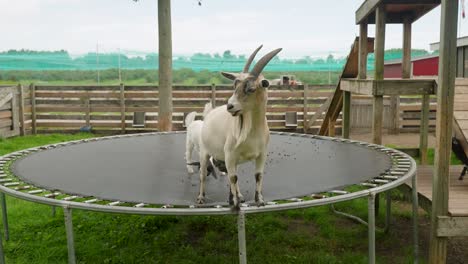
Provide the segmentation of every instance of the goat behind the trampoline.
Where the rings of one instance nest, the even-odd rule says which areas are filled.
[[[239,189],[237,173],[237,165],[244,162],[255,160],[255,177],[256,183],[255,200],[258,206],[264,205],[262,193],[262,182],[269,138],[269,129],[266,117],[267,91],[269,83],[261,73],[264,68],[273,57],[282,50],[277,49],[267,54],[257,62],[253,69],[249,72],[250,66],[255,56],[262,46],[259,46],[249,58],[242,73],[234,73],[222,72],[223,76],[234,81],[234,93],[229,99],[227,104],[214,109],[207,115],[203,123],[201,137],[200,162],[200,189],[197,203],[204,203],[205,195],[205,179],[207,172],[207,163],[210,156],[217,160],[225,161],[230,184],[229,202],[237,209],[243,197]]]

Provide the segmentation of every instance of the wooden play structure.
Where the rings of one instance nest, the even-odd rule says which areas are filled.
[[[453,191],[449,206],[449,189],[459,188],[459,184],[454,183],[450,184],[450,166],[451,144],[452,135],[463,140],[463,144],[467,145],[468,127],[468,101],[466,97],[467,89],[462,83],[466,85],[466,81],[457,81],[457,89],[455,89],[456,62],[456,44],[458,1],[444,0],[410,0],[406,1],[386,0],[366,0],[356,12],[356,23],[360,27],[358,67],[357,76],[342,76],[319,133],[333,135],[334,123],[338,116],[336,113],[343,112],[343,137],[348,138],[350,126],[351,93],[371,95],[373,99],[372,142],[378,144],[382,143],[383,96],[391,96],[392,108],[398,110],[399,95],[422,95],[422,108],[420,146],[421,164],[427,164],[427,143],[429,104],[430,95],[437,94],[436,149],[434,170],[429,167],[420,168],[418,175],[422,178],[418,183],[424,187],[421,193],[431,205],[432,218],[431,237],[429,257],[430,263],[445,263],[447,251],[447,238],[453,236],[468,236],[468,205],[466,192]],[[413,22],[441,4],[441,13],[439,73],[438,80],[428,79],[410,79],[411,26]],[[403,44],[402,79],[383,79],[385,31],[386,24],[403,24]],[[367,35],[368,24],[375,24],[375,72],[373,78],[367,78],[366,67],[369,41]],[[370,259],[369,263],[374,263],[376,259]],[[449,211],[449,208],[456,208],[456,211]],[[432,189],[428,187],[427,183],[431,183]],[[399,118],[393,118],[397,123]],[[351,54],[349,60],[353,61]],[[455,92],[457,96],[454,102]]]

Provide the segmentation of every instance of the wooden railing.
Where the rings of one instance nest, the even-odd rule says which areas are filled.
[[[18,86],[18,108],[20,115],[19,121],[23,130],[28,133],[75,132],[89,125],[96,133],[128,133],[156,131],[158,126],[158,87],[145,85],[74,86],[68,85],[31,85],[23,88],[23,93],[20,95]],[[332,94],[332,86],[326,85],[301,85],[297,86],[274,86],[269,88],[267,118],[271,129],[283,131],[317,133],[327,108],[323,105]],[[212,101],[217,105],[225,104],[232,93],[232,87],[223,85],[182,86],[177,85],[173,86],[173,130],[184,130],[183,118],[188,112],[195,111],[201,116],[205,103]],[[420,98],[402,97],[400,108],[401,113],[400,130],[404,132],[417,131],[419,126],[420,106]],[[371,101],[365,97],[353,97],[352,128],[366,129],[370,128]],[[143,126],[133,126],[134,112],[145,112],[145,122]],[[4,122],[7,126],[11,126],[13,121],[7,111],[1,110],[0,115],[0,123]],[[295,116],[294,122],[286,124],[286,114]],[[341,127],[340,117],[337,121],[336,133],[340,133]],[[433,103],[431,113],[431,119],[435,119],[435,106]]]

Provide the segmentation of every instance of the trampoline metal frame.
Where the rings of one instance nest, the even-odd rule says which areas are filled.
[[[368,201],[368,222],[367,220],[369,239],[369,263],[375,263],[375,200],[378,193],[386,192],[403,184],[411,179],[413,220],[413,237],[414,263],[418,263],[418,198],[416,186],[416,162],[410,156],[405,153],[378,145],[353,140],[303,134],[280,132],[269,132],[273,134],[311,138],[356,144],[386,153],[392,160],[392,169],[386,173],[379,175],[368,181],[361,183],[366,189],[350,193],[345,191],[335,190],[322,192],[331,194],[331,196],[323,196],[318,199],[311,193],[312,200],[306,200],[298,198],[290,199],[283,203],[269,202],[263,207],[250,206],[243,203],[239,211],[234,211],[230,208],[221,206],[205,207],[188,206],[180,208],[167,205],[160,207],[144,207],[148,204],[136,204],[131,207],[123,205],[118,201],[114,201],[107,204],[95,204],[99,199],[92,199],[82,202],[73,201],[77,196],[68,196],[62,200],[55,199],[55,193],[44,196],[39,196],[48,190],[37,188],[32,186],[30,191],[14,188],[20,184],[11,180],[19,180],[9,171],[4,171],[6,163],[34,152],[81,143],[127,137],[134,137],[152,135],[179,134],[186,131],[178,131],[176,132],[160,132],[120,135],[79,140],[37,147],[11,153],[0,157],[0,194],[5,241],[9,239],[7,212],[5,194],[24,200],[52,206],[54,215],[56,205],[63,208],[66,231],[69,263],[75,263],[75,253],[72,216],[72,209],[78,209],[110,213],[138,214],[143,215],[216,215],[237,214],[238,219],[239,263],[247,263],[245,232],[245,214],[259,213],[293,209],[300,209],[323,205],[331,205],[340,202],[367,197]],[[390,223],[390,196],[387,194],[386,230]],[[4,263],[4,257],[2,241],[0,235],[0,264]],[[339,213],[345,216],[355,219],[358,217],[343,213]],[[360,222],[365,222],[362,218]]]

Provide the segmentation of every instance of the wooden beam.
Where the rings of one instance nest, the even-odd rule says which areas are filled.
[[[121,134],[125,134],[126,125],[125,116],[126,118],[126,114],[125,95],[125,87],[123,83],[121,83],[120,86],[120,112],[121,126],[120,124],[121,130]]]
[[[23,136],[25,135],[25,125],[24,102],[24,93],[23,86],[20,84],[18,84],[19,96],[19,113],[20,131],[20,135]]]
[[[382,0],[367,0],[360,6],[356,12],[355,21],[356,19],[356,24],[359,24],[363,22],[367,17],[370,14],[376,10],[377,6]]]
[[[439,216],[438,218],[437,229],[437,236],[440,237],[447,237],[464,236],[468,236],[468,217],[457,217]]]
[[[303,102],[304,106],[303,115],[303,133],[306,134],[307,134],[309,128],[308,115],[308,95],[309,89],[307,83],[304,87],[303,96]]]
[[[8,92],[4,92],[0,94],[0,106],[2,106],[6,104],[8,102],[13,98],[13,94],[11,92],[7,91]]]
[[[384,60],[385,38],[385,26],[386,17],[385,8],[381,3],[376,10],[376,21],[375,52],[374,50],[375,58],[375,67],[374,80],[383,80],[384,76]],[[383,105],[383,96],[379,95],[374,95],[373,104],[372,134],[373,142],[375,144],[382,144]]]
[[[341,90],[364,95],[376,95],[380,96],[387,95],[420,95],[429,94],[427,95],[435,94],[437,85],[435,80],[411,79],[397,79],[375,80],[345,79],[341,79],[340,86]]]
[[[36,135],[37,134],[37,130],[36,113],[37,109],[36,104],[35,94],[36,88],[34,84],[32,84],[30,85],[31,95],[31,110],[32,128],[32,134]]]
[[[367,77],[367,58],[368,52],[367,48],[368,44],[368,24],[364,22],[359,25],[360,27],[359,45],[358,66],[359,64],[358,77],[360,79],[366,79]]]
[[[437,99],[436,138],[436,145],[434,165],[433,185],[433,203],[431,219],[431,233],[429,253],[429,263],[434,264],[445,263],[447,252],[447,238],[437,236],[437,224],[439,216],[448,216],[449,165],[450,166],[451,145],[453,114],[456,71],[456,62],[455,64],[457,33],[458,5],[459,1],[443,0],[441,10],[440,46],[439,53],[439,69]]]
[[[430,99],[429,95],[423,95],[422,102],[421,116],[420,129],[420,139],[419,148],[420,164],[423,165],[427,165],[427,159],[428,141],[429,125]]]
[[[158,116],[158,125],[159,131],[172,131],[172,113],[173,109],[172,102],[172,43],[171,20],[171,0],[158,0],[158,17],[159,39],[159,103],[160,101]]]
[[[343,94],[343,122],[342,137],[346,139],[349,139],[350,137],[350,128],[351,124],[350,120],[351,102],[351,93],[347,91],[346,90]]]

